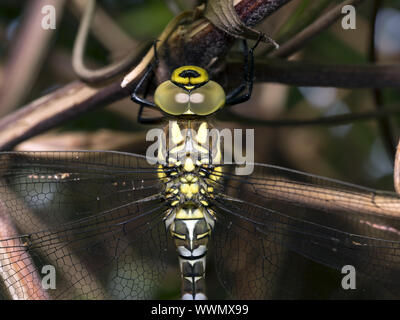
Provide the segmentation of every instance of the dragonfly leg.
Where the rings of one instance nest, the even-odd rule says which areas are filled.
[[[242,84],[240,85],[226,96],[226,105],[230,105],[230,106],[242,103],[250,99],[252,93],[254,78],[254,50],[258,45],[262,38],[261,34],[254,46],[249,49],[248,50],[247,41],[243,39],[244,57],[244,78]],[[247,87],[247,91],[243,95],[242,93]]]
[[[164,117],[151,117],[143,118],[143,111],[145,107],[154,108],[159,110],[154,103],[150,101],[145,99],[148,93],[150,87],[152,75],[154,74],[150,75],[154,65],[150,65],[144,76],[142,78],[135,89],[135,90],[131,96],[132,101],[138,103],[140,107],[138,113],[137,122],[141,124],[158,124],[163,121]],[[148,79],[144,94],[144,98],[138,97],[137,93],[143,84],[143,82]],[[154,66],[158,64],[158,57],[156,49],[156,42],[159,40],[155,40],[153,46],[154,50],[155,62]]]
[[[149,79],[155,66],[157,66],[159,61],[157,52],[156,48],[156,44],[158,40],[155,40],[153,46],[154,50],[154,54],[155,60],[154,64],[149,64],[145,73],[142,77],[132,93],[131,94],[131,100],[137,104],[146,106],[156,108],[156,107],[155,103],[151,101],[144,98],[139,97],[138,94],[139,91],[143,85],[143,83]]]

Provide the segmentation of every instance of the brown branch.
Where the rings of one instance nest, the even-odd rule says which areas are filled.
[[[221,121],[232,121],[249,125],[269,127],[285,127],[308,126],[317,126],[321,125],[328,126],[334,126],[341,125],[358,121],[363,121],[374,120],[392,115],[396,115],[400,114],[400,109],[396,106],[386,110],[381,110],[369,112],[357,113],[348,113],[331,116],[326,116],[307,119],[293,119],[283,118],[270,120],[266,119],[262,119],[240,115],[228,109],[223,110],[217,114],[217,119]],[[400,154],[399,156],[399,164],[400,162]],[[399,179],[399,186],[400,184],[400,177]]]
[[[91,87],[78,81],[72,83],[45,96],[34,101],[0,121],[0,150],[6,150],[10,149],[20,142],[61,124],[83,113],[93,109],[118,100],[129,95],[128,90],[121,88],[118,79],[112,83],[101,87]]]
[[[200,18],[194,20],[191,24],[185,25],[175,32],[168,40],[165,58],[171,68],[177,67],[183,64],[194,64],[210,70],[210,66],[219,58],[227,54],[234,40],[234,38],[214,26],[206,18]],[[240,0],[235,6],[235,10],[242,21],[249,26],[253,26],[261,21],[292,0]]]
[[[339,87],[342,88],[398,88],[400,85],[400,65],[374,65],[370,64],[356,65],[340,65],[318,64],[301,61],[289,61],[277,59],[257,59],[255,69],[255,82],[274,82],[297,86]],[[242,62],[232,62],[227,65],[228,75],[234,76],[242,73]]]
[[[245,23],[238,15],[235,9],[233,0],[209,0],[205,9],[203,16],[211,22],[212,24],[231,36],[246,39],[250,39],[264,42],[273,44],[277,49],[279,46],[274,40],[264,33],[258,30],[252,28],[245,24]]]

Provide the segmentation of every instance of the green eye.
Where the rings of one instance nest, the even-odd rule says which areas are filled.
[[[215,112],[223,106],[225,102],[225,93],[222,87],[217,83],[213,81],[209,81],[204,85],[192,91],[190,95],[190,109],[194,114],[199,115],[207,115],[211,114]]]
[[[157,87],[154,96],[155,104],[163,111],[171,115],[193,114],[200,115],[208,115],[215,112],[225,104],[225,93],[222,87],[217,83],[213,81],[209,81],[204,85],[190,92],[187,91],[177,86],[172,81],[165,81]]]
[[[188,92],[172,83],[172,82],[168,80],[159,85],[156,90],[154,96],[154,101],[157,106],[162,110],[167,113],[171,115],[179,115],[183,114],[189,110],[189,96]]]

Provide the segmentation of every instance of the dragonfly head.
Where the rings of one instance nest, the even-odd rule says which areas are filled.
[[[222,87],[214,81],[210,80],[206,70],[196,66],[183,66],[174,70],[170,79],[160,84],[155,91],[154,98],[155,104],[162,110],[168,114],[176,116],[185,115],[193,115],[204,116],[212,114],[224,106],[225,102],[225,93]]]

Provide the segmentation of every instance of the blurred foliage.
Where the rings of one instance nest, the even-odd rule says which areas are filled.
[[[156,38],[158,34],[162,31],[166,24],[173,18],[173,14],[169,10],[164,1],[148,0],[140,4],[136,5],[134,9],[128,10],[121,14],[118,20],[120,24],[136,38],[141,39]]]
[[[338,127],[321,126],[270,128],[256,127],[256,161],[267,162],[344,180],[376,188],[392,189],[392,171],[391,162],[383,145],[376,121],[365,121]],[[373,1],[366,1],[365,5],[357,10],[357,30],[344,31],[339,28],[340,22],[315,38],[307,45],[297,58],[303,60],[327,64],[334,63],[363,63],[368,61],[368,35]],[[137,40],[154,39],[173,16],[164,1],[154,0],[127,0],[121,1],[103,0],[99,2],[122,28]],[[71,72],[70,58],[73,44],[78,25],[77,18],[67,9],[51,45],[51,49],[35,83],[25,102],[38,98],[50,90],[64,85],[76,79]],[[332,102],[323,108],[312,106],[299,88],[290,87],[278,97],[284,101],[275,118],[296,118],[305,119],[324,115],[339,105],[344,106],[345,112],[360,112],[373,110],[374,106],[372,91],[365,89],[350,90],[338,89]],[[104,110],[97,110],[68,123],[60,131],[85,130],[92,131],[103,128],[128,131],[146,130],[146,127],[138,126],[133,118],[125,117],[127,113],[135,115],[137,108],[127,98],[119,103],[120,108],[125,108],[126,113],[122,114],[117,109],[108,107]],[[7,53],[16,35],[12,28],[22,20],[24,7],[27,1],[0,1],[0,74],[7,59]],[[254,97],[247,103],[234,108],[259,117],[259,110],[267,103],[274,104],[273,95],[265,96],[257,83]],[[92,36],[87,46],[86,59],[95,64],[100,65],[109,62],[109,54]],[[300,4],[284,30],[275,30],[275,34],[288,31],[302,18],[314,1],[293,1]],[[383,91],[385,105],[396,105],[400,98],[399,90],[389,89]],[[161,297],[177,297],[180,289],[176,287],[160,293]],[[382,3],[385,7],[400,10],[400,0],[389,0]],[[399,117],[393,117],[394,137],[398,138]],[[380,62],[391,61],[400,58],[400,52],[395,56],[388,57],[380,56]],[[290,5],[280,10],[277,15],[296,7]],[[7,75],[1,74],[0,81],[6,81]],[[215,280],[215,273],[207,276]],[[365,45],[359,47],[358,40]]]

